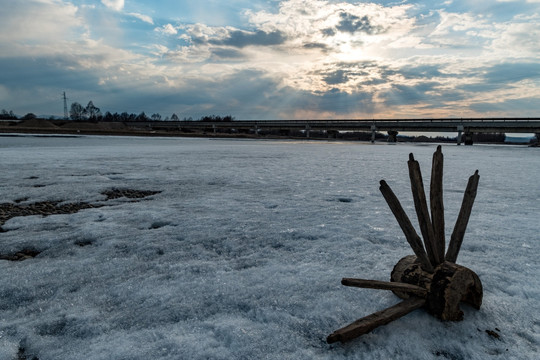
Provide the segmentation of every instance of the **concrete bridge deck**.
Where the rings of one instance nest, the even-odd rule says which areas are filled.
[[[187,129],[209,131],[216,131],[220,129],[239,129],[258,131],[263,129],[274,130],[305,130],[308,137],[310,131],[362,131],[375,133],[384,131],[395,138],[398,132],[402,131],[415,132],[458,132],[458,143],[461,143],[462,133],[466,139],[474,133],[531,133],[540,134],[540,118],[428,118],[426,119],[356,119],[328,120],[245,120],[225,122],[179,121],[164,121],[132,122],[128,123],[129,126],[136,126],[157,129]]]

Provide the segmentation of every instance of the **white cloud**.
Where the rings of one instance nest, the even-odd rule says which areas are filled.
[[[17,59],[33,59],[32,67],[42,67],[52,71],[60,71],[68,73],[76,73],[95,74],[96,78],[100,77],[110,79],[109,84],[115,81],[116,86],[131,86],[135,82],[143,83],[156,76],[161,76],[162,70],[152,63],[154,57],[137,53],[110,44],[110,39],[105,38],[93,39],[92,34],[93,24],[83,17],[80,9],[69,3],[51,0],[32,0],[23,2],[8,2],[4,8],[11,15],[4,20],[3,26],[10,31],[0,31],[0,58],[10,62],[11,57],[22,63],[27,64]],[[93,10],[86,6],[85,10]],[[101,81],[101,85],[108,82]]]
[[[124,7],[124,0],[101,0],[102,3],[106,6],[117,11],[121,11]]]
[[[172,24],[166,24],[161,27],[153,29],[156,31],[167,35],[175,35],[179,32],[178,31]]]
[[[500,24],[496,26],[497,31],[489,50],[493,51],[492,55],[498,57],[534,57],[538,58],[540,55],[540,45],[538,41],[540,37],[540,15],[536,14],[527,16],[525,19],[518,16],[514,18],[511,22]]]
[[[463,32],[471,30],[479,30],[489,28],[490,26],[486,20],[472,14],[466,13],[452,13],[441,10],[438,13],[440,17],[439,23],[430,36],[434,36],[438,37],[447,36],[457,32]]]
[[[47,43],[70,36],[78,36],[87,30],[81,24],[85,22],[77,14],[78,8],[72,4],[68,3],[46,0],[34,1],[16,2],[8,2],[2,5],[4,13],[10,15],[3,18],[2,25],[4,30],[0,32],[0,44],[24,45],[28,42],[35,44]],[[1,56],[8,56],[14,54],[2,52]]]
[[[149,24],[154,24],[153,20],[150,16],[138,13],[128,13],[127,15],[134,17],[140,20]]]

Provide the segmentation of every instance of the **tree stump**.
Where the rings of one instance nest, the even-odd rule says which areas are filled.
[[[383,179],[380,183],[380,190],[404,233],[415,255],[406,256],[397,263],[391,273],[391,282],[373,280],[344,278],[341,283],[346,286],[391,290],[403,301],[391,307],[360,319],[332,333],[327,339],[328,343],[348,341],[371,331],[379,326],[387,324],[419,308],[425,308],[429,313],[443,321],[462,321],[463,313],[459,307],[460,302],[468,303],[478,310],[482,304],[483,290],[479,277],[471,270],[455,263],[462,243],[476,194],[479,179],[478,170],[470,178],[464,196],[461,208],[445,256],[444,211],[442,191],[443,157],[440,145],[433,157],[430,191],[430,208],[428,208],[419,165],[411,153],[408,162],[412,193],[423,239],[423,243],[394,193]]]
[[[426,301],[424,306],[429,313],[444,321],[459,321],[463,319],[463,313],[459,307],[459,302],[465,302],[477,309],[480,309],[483,291],[481,282],[477,275],[471,270],[463,266],[446,261],[442,263],[435,268],[433,273],[428,273],[422,269],[415,256],[410,255],[401,259],[395,266],[391,274],[391,281],[399,283],[404,283],[416,285],[427,290],[425,298]],[[403,299],[409,299],[412,295],[406,292],[397,290],[392,290],[396,295]]]

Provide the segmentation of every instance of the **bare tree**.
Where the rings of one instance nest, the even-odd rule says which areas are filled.
[[[83,119],[84,111],[85,110],[81,104],[77,102],[75,102],[71,104],[70,112],[70,116],[72,120],[74,120],[79,121]]]
[[[98,117],[101,116],[101,112],[99,108],[94,105],[92,101],[89,101],[88,105],[87,106],[84,110],[84,116],[85,116],[90,120],[95,121],[93,120],[97,120]]]

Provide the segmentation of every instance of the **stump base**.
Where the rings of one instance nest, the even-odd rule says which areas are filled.
[[[483,290],[481,282],[478,276],[471,270],[463,266],[448,262],[444,262],[435,267],[434,272],[430,273],[423,270],[420,263],[414,255],[403,257],[396,265],[391,274],[391,281],[394,282],[406,283],[419,286],[427,290],[427,294],[425,307],[428,312],[442,320],[447,321],[459,321],[463,319],[463,313],[459,307],[459,303],[463,301],[471,305],[477,309],[481,306],[483,294]],[[410,294],[400,291],[392,291],[398,296],[403,299],[408,299]]]

